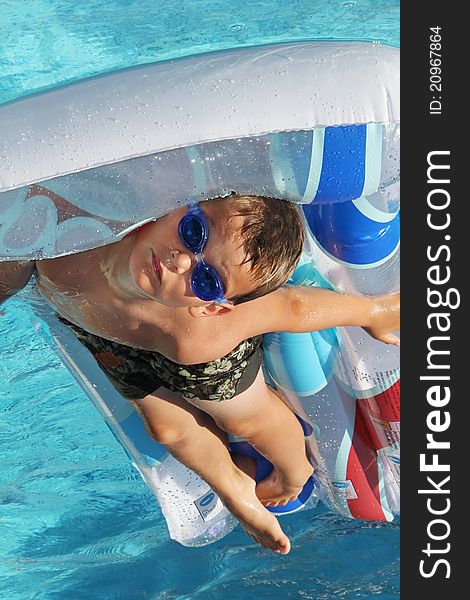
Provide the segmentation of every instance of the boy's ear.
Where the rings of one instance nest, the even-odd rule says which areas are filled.
[[[235,306],[231,302],[227,302],[222,304],[216,304],[214,303],[203,306],[196,307],[192,306],[188,307],[188,311],[190,315],[197,318],[198,317],[221,316],[227,314],[233,310]]]

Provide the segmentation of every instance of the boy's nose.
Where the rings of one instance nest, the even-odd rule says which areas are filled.
[[[172,271],[179,274],[183,274],[191,268],[192,264],[192,260],[190,255],[186,252],[174,249],[170,253],[170,267]]]

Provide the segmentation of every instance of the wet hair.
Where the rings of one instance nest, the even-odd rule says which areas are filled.
[[[238,216],[244,217],[242,226],[234,233],[239,237],[246,255],[244,260],[241,264],[249,263],[251,280],[256,284],[256,288],[248,293],[232,297],[230,301],[237,305],[261,297],[284,285],[292,274],[300,258],[304,240],[304,228],[299,209],[295,204],[287,200],[261,196],[231,194],[227,199],[230,201],[229,218],[229,227],[231,218]]]

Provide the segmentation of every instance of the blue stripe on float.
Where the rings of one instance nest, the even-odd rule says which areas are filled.
[[[291,171],[292,160],[289,143],[289,139],[283,139],[282,134],[273,134],[269,140],[269,148],[268,153],[271,166],[271,171],[275,186],[279,193],[286,196],[286,179],[295,176]],[[287,160],[283,159],[283,154],[287,155]]]
[[[325,128],[318,128],[313,131],[313,141],[311,149],[310,164],[305,190],[303,194],[303,201],[310,203],[315,197],[317,193],[322,171],[322,169],[324,148]]]
[[[337,338],[334,328],[319,332],[305,333],[272,333],[264,336],[264,352],[265,364],[272,378],[276,384],[299,396],[307,396],[318,392],[326,386],[333,370],[337,349]]]
[[[204,193],[208,186],[206,179],[206,175],[204,167],[204,163],[197,149],[193,146],[186,148],[186,153],[191,164],[193,179],[193,187],[192,198],[200,198]]]
[[[338,340],[335,328],[330,328],[320,331],[315,331],[310,333],[313,345],[317,354],[318,358],[320,364],[326,379],[329,380],[332,374],[338,349]]]
[[[288,160],[281,163],[283,169],[287,169],[285,177],[289,178],[289,164],[291,167],[293,180],[297,186],[295,191],[298,196],[297,201],[303,201],[304,191],[308,186],[310,175],[311,161],[305,159],[319,153],[315,148],[315,141],[316,134],[315,130],[303,131],[289,132],[281,134],[284,146],[284,152],[287,153]],[[292,182],[290,186],[292,189]]]
[[[386,223],[394,220],[398,214],[398,210],[394,212],[384,212],[377,208],[369,201],[367,197],[364,196],[352,201],[355,207],[365,216],[369,219],[378,222]]]
[[[383,136],[382,132],[383,126],[377,123],[370,123],[365,127],[367,128],[366,141],[365,172],[364,187],[361,195],[367,195],[376,192],[380,185],[382,162],[382,140]]]
[[[365,174],[366,134],[366,125],[326,127],[325,131],[322,170],[314,203],[323,202],[341,202],[358,198],[362,193],[364,188]]]
[[[370,219],[359,210],[352,201],[346,203],[323,205],[303,205],[303,209],[310,228],[319,243],[331,256],[348,263],[356,265],[367,265],[379,262],[393,253],[397,246],[400,238],[399,215],[398,212],[390,222],[380,222]]]
[[[307,396],[317,392],[326,386],[327,382],[316,350],[308,333],[272,333],[264,336],[264,359],[269,372],[275,383],[299,396]]]
[[[390,508],[387,497],[385,488],[386,482],[383,465],[379,457],[378,456],[377,462],[378,472],[379,494],[381,506],[385,517],[388,522],[394,521],[394,516]]]
[[[305,189],[309,187],[312,160],[311,156],[320,161],[320,171],[321,169],[321,156],[323,151],[322,147],[315,149],[314,145],[315,129],[306,131],[284,132],[273,133],[266,137],[269,150],[269,159],[271,166],[271,171],[276,190],[282,195],[298,202],[304,202]],[[307,200],[311,201],[312,197]]]

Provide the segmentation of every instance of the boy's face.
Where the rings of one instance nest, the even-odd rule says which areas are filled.
[[[185,247],[178,235],[178,224],[187,211],[186,205],[151,223],[146,224],[132,237],[133,245],[129,260],[129,272],[136,286],[146,295],[165,305],[176,307],[205,306],[212,303],[199,299],[194,293],[191,287],[191,274],[197,262],[195,255]],[[228,200],[206,201],[200,204],[209,225],[209,235],[203,253],[204,260],[218,271],[224,285],[226,298],[252,291],[256,286],[250,279],[248,263],[242,265],[245,255],[241,242],[232,232],[238,230],[242,223],[243,217],[233,217],[229,228],[227,220]]]

